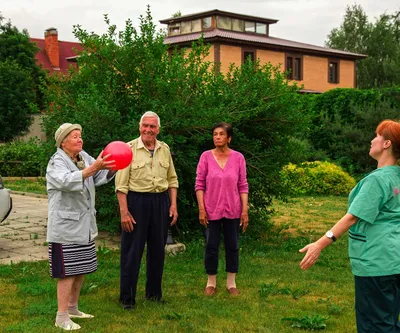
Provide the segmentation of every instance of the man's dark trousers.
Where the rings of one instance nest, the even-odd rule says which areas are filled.
[[[136,290],[141,260],[146,242],[147,244],[147,254],[146,259],[147,263],[146,272],[146,299],[162,300],[162,278],[164,265],[165,247],[170,220],[169,215],[170,199],[167,191],[162,193],[149,193],[129,192],[127,196],[128,208],[136,223],[134,226],[134,231],[129,233],[122,230],[121,245],[120,302],[124,304],[135,304]]]

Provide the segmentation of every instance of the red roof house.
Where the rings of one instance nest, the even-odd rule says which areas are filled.
[[[40,65],[51,74],[55,72],[67,73],[69,66],[77,66],[76,58],[78,57],[78,53],[83,49],[79,42],[74,42],[58,41],[58,32],[56,28],[50,28],[45,31],[45,39],[30,38],[31,42],[35,43],[39,49],[36,55],[37,63]]]

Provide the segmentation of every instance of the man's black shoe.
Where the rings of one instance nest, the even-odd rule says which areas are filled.
[[[130,311],[130,310],[134,309],[135,305],[135,303],[125,302],[120,302],[120,303],[124,310]]]
[[[155,302],[163,304],[167,303],[166,302],[163,298],[157,296],[147,297],[146,295],[146,300],[148,301]]]

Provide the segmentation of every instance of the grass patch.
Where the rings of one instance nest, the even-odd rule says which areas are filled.
[[[46,189],[46,179],[44,178],[30,179],[11,179],[3,178],[4,184],[5,187],[12,190],[17,191],[33,193],[38,194],[47,194]]]
[[[304,326],[314,327],[325,324],[325,332],[355,332],[353,277],[351,273],[347,256],[347,242],[345,237],[326,249],[318,263],[308,271],[303,272],[298,265],[303,255],[297,252],[314,236],[315,226],[294,237],[284,237],[256,242],[242,238],[240,245],[240,271],[237,282],[241,295],[235,298],[230,297],[225,289],[225,265],[223,251],[221,253],[216,297],[204,297],[203,292],[206,280],[203,264],[203,239],[186,244],[187,252],[166,257],[163,285],[165,304],[146,301],[144,296],[145,282],[145,255],[143,259],[138,286],[136,309],[127,313],[118,305],[119,287],[119,251],[103,251],[98,252],[99,268],[97,272],[86,277],[79,308],[96,316],[93,320],[76,320],[82,327],[82,332],[191,332],[261,332],[282,333],[299,331],[292,326],[297,320]],[[56,295],[56,281],[50,279],[47,261],[0,266],[0,332],[56,332],[53,326],[57,308]],[[328,212],[331,198],[302,198],[285,204],[277,202],[275,219],[280,217],[280,207],[290,210],[287,205],[302,206],[307,210],[306,203],[315,200],[324,204],[319,207],[325,211],[321,224],[331,219],[332,212]],[[291,220],[285,220],[296,230],[300,230],[301,214],[299,209]],[[342,203],[340,210],[345,210],[345,199]],[[281,320],[288,317],[294,321]]]
[[[290,233],[294,235],[315,234],[319,236],[335,224],[347,211],[347,197],[335,196],[329,196],[325,197],[310,197],[290,198],[287,202],[280,200],[275,200],[273,203],[274,213],[272,217],[273,223],[281,226],[285,226]]]

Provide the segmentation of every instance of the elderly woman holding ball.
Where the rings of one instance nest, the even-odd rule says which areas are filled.
[[[46,174],[49,207],[48,213],[47,241],[49,245],[50,277],[58,279],[57,288],[58,310],[55,322],[55,326],[65,330],[79,330],[81,326],[72,321],[71,318],[93,318],[93,316],[80,311],[78,307],[79,296],[85,275],[97,271],[97,260],[94,239],[98,234],[96,222],[95,197],[95,187],[109,182],[114,177],[116,165],[114,160],[110,160],[110,155],[103,156],[103,152],[95,159],[83,150],[82,129],[79,124],[63,123],[55,133],[55,138],[57,150],[51,158],[48,164]]]

